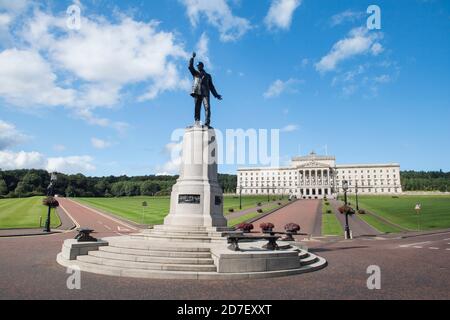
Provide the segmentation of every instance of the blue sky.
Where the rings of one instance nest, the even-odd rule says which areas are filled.
[[[70,173],[81,172],[88,175],[141,175],[157,173],[177,173],[169,155],[171,135],[174,129],[185,127],[193,122],[193,102],[189,94],[190,78],[186,68],[190,53],[196,49],[212,74],[218,91],[225,99],[221,102],[213,100],[213,126],[218,129],[281,129],[280,152],[282,165],[293,156],[311,152],[335,154],[338,163],[399,162],[404,170],[450,170],[449,126],[450,50],[450,3],[443,0],[351,1],[333,0],[259,0],[75,1],[0,1],[0,169],[37,167]],[[381,8],[381,30],[366,30],[367,8],[374,3]],[[79,31],[68,28],[66,10],[73,3],[81,8],[81,25]],[[236,165],[222,165],[220,172],[235,173]]]

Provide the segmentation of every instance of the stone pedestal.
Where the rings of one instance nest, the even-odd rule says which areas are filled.
[[[214,129],[203,126],[195,126],[186,129],[184,137],[182,155],[182,161],[180,177],[172,189],[170,211],[164,222],[165,226],[208,227],[227,227],[227,221],[223,214],[223,192],[218,182],[217,165],[217,146],[216,135]]]

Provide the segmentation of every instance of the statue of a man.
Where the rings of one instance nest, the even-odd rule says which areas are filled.
[[[222,96],[218,94],[213,84],[211,75],[207,73],[204,69],[204,65],[201,61],[197,65],[198,71],[194,67],[194,60],[197,54],[194,52],[190,61],[189,65],[189,69],[191,73],[194,78],[194,82],[191,95],[195,101],[195,120],[196,124],[199,124],[201,116],[201,105],[203,104],[205,111],[205,126],[210,127],[211,119],[210,92],[216,98],[222,101]]]

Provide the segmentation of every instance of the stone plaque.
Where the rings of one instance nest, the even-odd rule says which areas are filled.
[[[178,199],[179,204],[200,204],[200,199],[201,199],[200,195],[179,195],[179,201]]]
[[[216,206],[220,206],[222,203],[222,197],[220,196],[215,196],[215,204]]]

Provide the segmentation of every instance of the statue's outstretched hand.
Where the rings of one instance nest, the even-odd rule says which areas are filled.
[[[196,58],[196,52],[193,52],[192,57],[192,58]]]
[[[223,97],[220,95],[218,95],[217,98],[219,100],[223,100]]]

